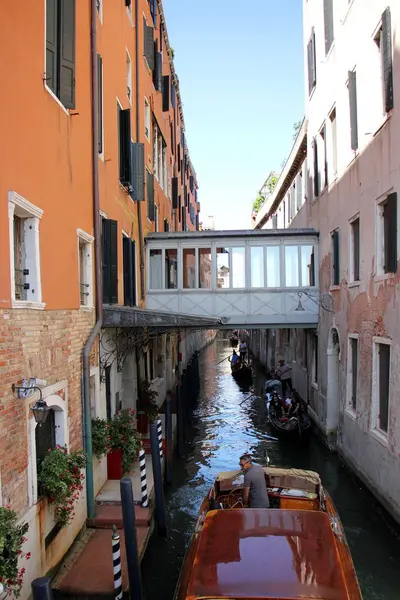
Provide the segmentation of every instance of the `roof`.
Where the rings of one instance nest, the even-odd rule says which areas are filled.
[[[187,593],[188,598],[260,598],[291,600],[312,598],[317,600],[349,600],[328,515],[324,512],[268,509],[235,509],[211,511],[207,515],[200,536],[197,552],[192,568]]]
[[[103,328],[125,328],[144,327],[167,328],[211,329],[216,328],[222,324],[228,322],[226,318],[210,318],[193,315],[166,312],[149,309],[142,309],[135,307],[126,307],[118,305],[105,305],[103,307]]]

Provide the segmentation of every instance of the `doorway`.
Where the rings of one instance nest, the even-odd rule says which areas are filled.
[[[329,333],[329,336],[327,352],[327,375],[326,424],[327,434],[336,434],[339,422],[339,409],[340,405],[339,390],[339,372],[340,350],[340,340],[338,331],[336,327],[332,327]]]

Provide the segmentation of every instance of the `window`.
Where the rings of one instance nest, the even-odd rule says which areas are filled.
[[[320,137],[321,145],[323,153],[323,158],[324,170],[323,177],[324,187],[328,187],[328,162],[327,151],[326,128],[326,124],[325,122],[320,132]]]
[[[260,288],[264,287],[264,248],[262,247],[250,246],[250,259],[251,281],[251,288]]]
[[[102,57],[97,53],[97,89],[98,111],[98,153],[101,154],[103,153],[103,92],[103,72]]]
[[[299,253],[298,246],[285,245],[285,283],[286,287],[299,287]]]
[[[42,301],[40,266],[39,223],[43,211],[20,196],[15,192],[9,192],[8,206],[9,210],[9,227],[11,270],[11,295],[13,307],[25,307],[44,308]]]
[[[320,181],[318,163],[318,150],[317,141],[315,137],[312,144],[313,149],[313,153],[314,173],[314,196],[315,198],[319,196],[320,190],[320,184],[319,186]]]
[[[78,243],[79,265],[79,280],[80,302],[80,306],[93,307],[93,286],[92,263],[92,246],[94,239],[93,237],[82,230],[78,228]]]
[[[130,56],[127,50],[126,55],[126,90],[127,96],[131,105],[132,105],[132,65]]]
[[[182,252],[183,260],[183,288],[188,289],[192,289],[196,287],[196,267],[195,269],[196,261],[196,254],[195,249],[183,248]]]
[[[296,201],[297,211],[299,211],[302,206],[303,194],[303,181],[302,172],[300,172],[297,177],[296,180]]]
[[[158,155],[159,151],[158,150],[159,140],[158,127],[156,123],[154,121],[153,126],[153,170],[154,176],[157,180],[159,179],[158,162]]]
[[[348,76],[349,107],[350,109],[350,121],[351,143],[351,149],[355,152],[358,148],[358,126],[357,103],[357,92],[356,71],[349,71]]]
[[[130,109],[122,110],[118,104],[119,137],[119,177],[121,185],[126,188],[127,188],[130,193],[132,189],[131,157],[131,116]]]
[[[397,273],[397,193],[393,192],[388,195],[378,206],[377,241],[378,246],[377,251],[377,274],[390,273]]]
[[[147,201],[147,215],[149,220],[153,222],[155,221],[155,214],[154,191],[154,175],[147,170],[146,171],[146,179]]]
[[[380,338],[374,338],[373,369],[373,386],[372,409],[372,421],[371,419],[372,428],[386,434],[388,433],[389,419],[390,385],[390,369],[391,351],[390,340],[384,340]]]
[[[177,256],[177,249],[169,249],[165,251],[165,287],[167,289],[176,289],[178,281],[177,278],[178,269]]]
[[[157,1],[155,0],[148,0],[149,2],[150,11],[152,18],[154,26],[155,28],[157,24],[157,18],[156,20],[157,15],[156,10],[157,5]]]
[[[351,335],[348,342],[348,406],[351,410],[355,412],[357,407],[357,396],[358,374],[358,338]]]
[[[394,107],[393,86],[393,70],[392,47],[391,16],[390,8],[387,8],[382,15],[382,24],[375,37],[375,42],[380,52],[381,70],[383,104],[383,108],[385,113],[389,112]]]
[[[332,159],[332,167],[333,175],[336,176],[337,174],[337,130],[336,111],[335,107],[331,112],[329,116],[330,121],[331,135]]]
[[[162,104],[163,112],[168,112],[170,107],[170,79],[169,75],[165,75],[164,77],[163,75],[162,93],[162,97],[163,99]]]
[[[37,472],[39,471],[43,461],[49,449],[54,449],[56,446],[56,436],[55,413],[54,408],[49,408],[48,416],[45,422],[39,426],[36,426],[35,431],[36,458]],[[38,489],[39,496],[43,495],[42,490]]]
[[[340,271],[339,248],[339,230],[336,230],[331,233],[331,247],[332,275],[332,285],[340,285]]]
[[[318,335],[314,333],[311,333],[311,346],[312,366],[312,370],[311,375],[312,383],[318,386]]]
[[[144,33],[144,57],[150,70],[154,70],[154,31],[153,27],[147,25],[145,17],[143,19]]]
[[[144,118],[144,128],[145,136],[150,142],[150,135],[151,119],[151,115],[150,106],[148,101],[146,97],[145,99]]]
[[[154,40],[154,61],[153,78],[153,82],[154,86],[157,91],[162,92],[163,81],[162,74],[162,54],[158,50],[158,40]]]
[[[159,210],[157,204],[154,204],[154,211],[155,219],[154,217],[155,228],[155,232],[158,232],[159,230]]]
[[[65,108],[75,109],[75,0],[46,0],[46,84],[59,100]]]
[[[308,75],[308,81],[309,93],[310,95],[316,85],[316,60],[315,37],[315,33],[313,28],[310,39],[307,46]]]
[[[102,268],[103,290],[103,302],[106,304],[114,304],[118,303],[118,249],[117,232],[118,226],[117,221],[106,219],[102,219]]]
[[[333,0],[324,0],[324,18],[325,40],[325,54],[328,54],[332,46],[334,38],[334,31],[333,8]]]
[[[124,292],[124,306],[136,306],[136,251],[135,242],[126,236],[123,236],[123,270]]]
[[[355,282],[360,280],[360,221],[359,216],[350,223],[351,245],[350,277],[350,281],[354,281]]]
[[[100,20],[100,22],[102,22],[103,14],[103,0],[96,0],[96,7]]]
[[[132,0],[125,0],[125,4],[127,13],[133,27],[132,12]]]

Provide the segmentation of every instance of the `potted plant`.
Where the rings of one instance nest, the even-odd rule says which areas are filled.
[[[135,411],[127,409],[123,409],[117,413],[107,426],[109,434],[107,438],[107,463],[108,479],[121,479],[124,473],[128,472],[131,467],[132,463],[136,460],[140,446],[140,438],[136,426]]]
[[[49,502],[55,506],[55,517],[58,525],[65,528],[75,516],[75,504],[79,497],[80,493],[83,489],[83,482],[84,476],[81,470],[86,466],[86,456],[82,449],[69,453],[66,446],[62,447],[58,445],[53,449],[49,449],[40,467],[38,479],[44,493],[48,498]]]
[[[149,382],[145,380],[141,380],[140,384],[138,404],[137,403],[138,412],[137,427],[139,432],[147,435],[149,423],[153,422],[157,418],[158,412],[158,407],[156,399],[159,393],[152,389]]]
[[[16,599],[19,597],[23,581],[25,569],[17,567],[19,559],[30,559],[30,553],[24,553],[21,548],[26,540],[25,534],[27,533],[29,525],[25,523],[19,524],[16,513],[7,506],[5,507],[0,507],[0,598],[13,595]]]

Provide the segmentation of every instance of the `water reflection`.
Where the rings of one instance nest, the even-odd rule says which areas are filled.
[[[218,471],[236,468],[239,455],[248,449],[259,462],[265,463],[266,452],[270,458],[272,465],[308,468],[319,472],[339,511],[351,549],[365,600],[398,600],[400,587],[400,541],[387,526],[382,514],[370,494],[356,482],[341,465],[338,459],[312,438],[307,446],[293,448],[288,443],[274,442],[267,437],[272,434],[266,425],[264,401],[253,398],[243,401],[250,393],[250,385],[239,386],[232,378],[228,361],[216,364],[231,352],[228,346],[220,342],[209,347],[201,356],[201,378],[202,384],[198,406],[188,427],[188,442],[185,460],[175,462],[173,485],[166,492],[168,528],[168,540],[163,540],[155,536],[151,539],[143,565],[143,583],[147,600],[172,600],[180,568],[200,504]],[[265,379],[258,374],[252,389],[259,390]]]

